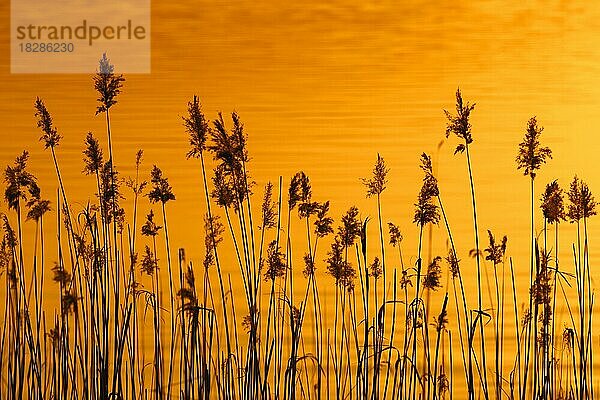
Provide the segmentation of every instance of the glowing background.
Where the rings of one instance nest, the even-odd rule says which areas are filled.
[[[153,1],[152,8],[152,74],[129,75],[112,117],[116,162],[123,177],[131,174],[136,149],[145,149],[144,173],[156,162],[172,182],[178,200],[169,207],[173,251],[185,246],[189,258],[198,262],[201,254],[203,201],[198,163],[184,160],[188,145],[180,118],[193,94],[199,95],[208,118],[215,118],[217,110],[239,112],[249,134],[250,167],[259,195],[265,182],[283,176],[286,187],[292,174],[303,169],[311,178],[315,201],[331,200],[336,223],[341,213],[355,203],[363,216],[377,217],[374,201],[363,198],[365,191],[358,178],[369,176],[378,151],[390,166],[388,190],[382,195],[384,221],[393,220],[405,231],[404,253],[414,263],[417,229],[410,221],[421,177],[416,163],[422,150],[432,153],[460,257],[466,260],[473,245],[469,191],[464,156],[452,156],[455,140],[436,148],[444,137],[445,119],[441,109],[453,109],[455,88],[460,85],[466,99],[477,102],[472,122],[475,141],[472,150],[482,238],[487,228],[509,237],[508,254],[514,257],[518,276],[525,277],[528,270],[529,182],[515,166],[516,147],[524,133],[526,120],[534,114],[545,128],[543,142],[552,148],[554,157],[537,177],[538,191],[553,178],[566,186],[576,172],[595,190],[600,190],[598,127],[600,123],[600,5],[586,2],[421,2],[364,2],[360,4],[309,2],[294,5],[248,2]],[[54,198],[55,174],[38,136],[32,106],[36,95],[44,98],[64,139],[57,150],[72,205],[82,207],[94,189],[94,181],[81,175],[83,138],[89,130],[104,138],[104,119],[94,116],[96,95],[88,75],[9,75],[8,5],[3,1],[0,10],[5,22],[0,29],[0,87],[0,160],[4,166],[25,148],[32,152],[31,170],[39,177],[47,197]],[[570,269],[568,249],[575,231],[563,224],[563,265]],[[445,233],[442,226],[433,229],[433,255],[445,251]],[[594,218],[590,222],[592,271],[597,254],[594,244],[600,227]],[[298,230],[297,258],[302,254],[304,235]],[[463,263],[463,271],[474,271],[474,262]],[[331,277],[321,275],[321,282],[334,283]],[[535,220],[540,230],[542,221],[539,212]],[[323,245],[316,260],[325,258]]]

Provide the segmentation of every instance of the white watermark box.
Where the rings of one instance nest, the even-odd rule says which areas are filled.
[[[150,0],[11,0],[11,73],[93,73],[97,71],[98,60],[105,52],[110,58],[112,63],[118,66],[118,73],[149,73],[151,64],[150,59],[151,44],[150,37]]]

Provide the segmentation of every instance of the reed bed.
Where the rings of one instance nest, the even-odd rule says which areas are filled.
[[[28,152],[23,152],[4,171],[6,214],[2,215],[3,235],[0,250],[5,295],[0,340],[0,398],[13,399],[332,399],[593,399],[595,394],[593,346],[594,289],[592,285],[588,219],[595,215],[596,203],[586,183],[576,177],[564,191],[556,180],[548,183],[540,196],[536,191],[536,175],[553,154],[540,143],[543,129],[534,116],[527,122],[523,141],[518,145],[516,165],[530,181],[531,222],[529,263],[518,265],[508,254],[509,239],[481,229],[471,155],[476,150],[470,118],[476,107],[456,91],[456,111],[447,112],[446,136],[458,139],[455,155],[465,158],[473,223],[473,238],[456,237],[442,199],[443,182],[438,182],[430,155],[421,154],[422,185],[414,205],[414,230],[382,219],[389,169],[381,155],[377,155],[372,173],[361,181],[377,212],[372,221],[352,206],[336,222],[325,199],[314,199],[309,177],[301,171],[258,188],[251,176],[246,130],[238,113],[207,118],[196,95],[188,102],[181,129],[191,145],[186,156],[197,173],[203,194],[203,260],[194,265],[182,250],[173,248],[168,229],[188,229],[169,225],[169,208],[177,197],[162,169],[155,165],[146,179],[142,150],[135,155],[135,176],[121,178],[113,154],[111,117],[125,81],[104,54],[92,82],[98,94],[97,115],[105,118],[106,133],[101,140],[89,132],[84,140],[83,171],[97,186],[85,207],[72,207],[60,172],[60,134],[43,99],[36,99],[33,106],[42,145],[47,149],[60,188],[52,202],[42,195],[37,179],[28,169]],[[441,225],[447,240],[447,253],[433,257],[423,256],[428,226]],[[559,262],[559,229],[566,220],[576,227],[569,261]],[[417,253],[403,249],[403,231],[418,233]],[[517,291],[516,270],[529,271],[528,292]],[[465,242],[473,249],[464,262],[459,257],[455,241]],[[322,298],[322,284],[335,286],[334,298]],[[23,238],[23,224],[35,225],[34,238]],[[557,320],[557,301],[566,306],[566,321]],[[58,229],[49,233],[43,221],[55,217]],[[139,216],[140,202],[148,202],[151,210],[146,216]],[[466,290],[466,280],[477,282],[476,290]],[[544,226],[535,225],[541,214]]]

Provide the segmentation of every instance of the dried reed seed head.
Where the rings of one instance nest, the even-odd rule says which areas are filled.
[[[226,174],[224,166],[220,165],[215,168],[214,175],[212,179],[214,188],[211,194],[211,196],[219,206],[227,208],[233,206],[237,207],[235,189],[233,184],[231,184],[231,177]]]
[[[429,223],[436,224],[439,222],[440,217],[437,205],[433,204],[428,200],[421,196],[419,196],[418,202],[414,204],[416,208],[414,217],[413,222],[420,226],[424,226]]]
[[[427,153],[423,152],[421,155],[420,162],[420,167],[426,175],[433,175],[432,159],[431,158]]]
[[[205,256],[203,261],[203,265],[205,269],[215,264],[215,250],[219,243],[223,240],[222,236],[225,229],[223,225],[220,221],[220,216],[213,215],[211,218],[207,213],[204,218],[205,240]]]
[[[296,306],[291,306],[291,317],[292,327],[297,330],[300,326],[302,322],[302,313],[300,309]]]
[[[0,243],[0,270],[7,270],[10,266],[13,260],[13,255],[12,250],[10,246],[8,246],[8,242],[5,235]]]
[[[142,162],[143,156],[143,150],[139,149],[136,153],[135,160],[135,172],[136,170],[135,178],[129,177],[124,181],[125,185],[132,190],[133,193],[137,196],[142,195],[148,183],[146,180],[139,181],[139,169]]]
[[[267,260],[266,258],[267,269],[264,275],[265,282],[269,280],[273,281],[277,278],[285,276],[287,269],[286,257],[281,251],[280,247],[275,239],[269,243],[267,250]]]
[[[100,187],[99,200],[102,206],[101,209],[103,212],[103,217],[109,224],[114,218],[117,223],[121,224],[121,229],[124,222],[124,210],[119,207],[119,201],[125,198],[120,193],[121,180],[117,170],[113,165],[111,161],[109,160],[102,165],[99,173]]]
[[[487,230],[488,234],[489,243],[488,247],[484,250],[487,255],[485,259],[493,262],[494,266],[495,266],[503,262],[506,251],[507,241],[507,236],[503,236],[501,243],[496,243],[495,239],[491,231]]]
[[[528,308],[524,310],[523,315],[521,321],[521,325],[524,327],[528,325],[531,322],[532,318],[532,314],[530,309]]]
[[[315,233],[317,237],[322,238],[334,232],[332,225],[333,225],[333,218],[328,216],[330,204],[331,202],[327,201],[320,204],[316,213],[317,217],[314,222],[315,228]]]
[[[191,314],[195,315],[198,310],[198,301],[196,293],[194,287],[183,287],[178,290],[177,296],[181,299],[182,303],[181,309]]]
[[[413,286],[411,278],[409,275],[407,270],[403,270],[402,272],[402,276],[400,282],[401,289],[405,289],[409,287],[408,286],[412,287]]]
[[[100,96],[96,99],[100,104],[96,110],[96,115],[104,112],[108,112],[111,107],[117,103],[116,97],[120,94],[125,79],[122,74],[114,74],[114,65],[111,64],[105,52],[99,62],[99,67],[97,73],[93,76],[94,87]]]
[[[261,227],[263,227],[268,230],[277,226],[277,216],[276,203],[272,200],[273,192],[273,184],[269,181],[265,186],[262,205],[261,206],[262,222]]]
[[[426,273],[422,281],[423,287],[434,291],[441,287],[441,275],[442,277],[441,264],[442,258],[438,256],[433,259],[433,260],[428,266]]]
[[[301,219],[309,218],[313,215],[317,214],[319,210],[320,206],[320,203],[316,202],[312,202],[308,201],[310,202],[305,202],[301,203],[298,207],[298,214]]]
[[[142,195],[148,183],[148,182],[144,180],[140,182],[136,178],[135,180],[130,177],[128,177],[124,182],[127,187],[130,188],[135,195]]]
[[[206,147],[213,154],[213,158],[218,162],[217,168],[220,168],[225,180],[231,187],[239,199],[243,200],[250,190],[251,182],[246,171],[245,166],[249,159],[246,147],[247,138],[237,112],[232,113],[233,127],[229,132],[225,126],[222,114],[219,112],[217,120],[213,121],[213,129],[210,130],[211,138],[211,144]]]
[[[61,206],[60,214],[62,217],[62,221],[66,230],[70,232],[73,230],[72,222],[71,221],[71,216],[73,213],[72,207],[68,206],[63,202]]]
[[[310,254],[306,253],[303,257],[303,262],[304,260],[305,267],[302,272],[304,277],[307,278],[314,276],[315,270],[315,266],[314,261],[311,256]]]
[[[580,180],[576,175],[571,183],[568,195],[570,203],[568,206],[567,216],[571,223],[577,222],[582,219],[586,219],[597,214],[595,209],[596,205],[595,200],[589,188],[586,183]]]
[[[584,218],[588,218],[596,214],[596,209],[595,211],[596,204],[593,196],[589,188],[586,183],[582,182],[581,185],[581,207]]]
[[[573,350],[574,346],[575,333],[573,328],[566,327],[563,332],[562,335],[562,339],[563,345],[566,350],[571,351]]]
[[[81,257],[85,259],[89,259],[90,253],[90,251],[88,247],[88,244],[84,235],[81,235],[76,232],[72,233],[73,240],[75,243],[75,247],[77,251],[77,252]]]
[[[290,210],[294,209],[298,203],[304,203],[309,202],[311,198],[312,192],[310,181],[307,175],[303,171],[299,171],[292,177],[288,191],[288,206]]]
[[[536,176],[536,171],[540,169],[541,165],[545,163],[547,158],[552,158],[552,152],[550,148],[541,146],[539,139],[543,131],[543,127],[538,126],[536,117],[535,116],[529,119],[524,139],[519,145],[518,154],[516,158],[517,165],[517,169],[524,169],[524,175],[529,176],[534,180]]]
[[[256,330],[257,321],[259,316],[259,312],[257,311],[255,307],[251,307],[248,314],[242,318],[242,329],[243,327],[245,334],[249,334],[255,330]]]
[[[29,220],[39,221],[47,212],[51,211],[50,202],[49,200],[44,200],[40,198],[35,198],[30,200],[27,204],[28,208],[29,208],[26,219]]]
[[[118,172],[116,166],[113,166],[112,162],[113,161],[109,160],[103,163],[99,171],[100,173],[100,184],[102,192],[102,197],[106,200],[116,200],[124,198],[120,193],[120,181]]]
[[[548,326],[549,326],[553,316],[552,307],[550,303],[544,303],[538,316],[538,319],[542,326],[540,329],[544,331],[547,331]]]
[[[536,340],[538,344],[538,346],[542,349],[546,349],[551,343],[551,337],[550,333],[546,332],[547,328],[543,327],[541,327],[537,336],[536,334]]]
[[[144,151],[142,149],[138,149],[137,153],[136,151],[136,156],[135,160],[136,170],[139,169],[143,159],[143,155]]]
[[[105,249],[99,248],[94,248],[92,254],[90,255],[92,264],[92,268],[96,271],[101,271],[106,264],[108,259],[107,254]],[[132,265],[135,265],[137,262],[137,253],[132,261]],[[93,249],[93,245],[92,246]]]
[[[97,138],[95,138],[91,132],[88,132],[86,136],[85,143],[85,148],[83,152],[84,156],[84,166],[83,173],[88,174],[97,174],[100,170],[104,164],[103,159],[103,152],[101,148],[100,144]]]
[[[388,222],[389,236],[390,236],[389,243],[394,247],[398,246],[402,242],[403,238],[400,228],[393,223],[392,222]]]
[[[10,289],[15,289],[17,288],[18,280],[17,267],[16,262],[13,261],[10,266],[6,271],[7,277],[9,283]]]
[[[16,247],[18,243],[17,237],[15,232],[14,230],[11,226],[7,215],[6,214],[2,214],[2,223],[4,231],[4,240],[6,241],[6,245],[11,249]]]
[[[424,311],[422,307],[419,307],[419,303],[412,302],[410,306],[411,309],[408,314],[407,323],[408,327],[413,327],[416,329],[421,329],[424,325]],[[414,308],[417,308],[415,313]]]
[[[575,175],[570,185],[570,189],[568,193],[568,196],[570,203],[568,207],[567,215],[571,223],[572,222],[576,222],[580,220],[583,216],[582,210],[581,191],[581,185],[577,175]]]
[[[155,203],[160,202],[164,204],[171,200],[175,200],[175,196],[169,183],[167,178],[163,177],[162,170],[155,165],[154,165],[151,172],[151,180],[152,188],[147,195],[151,203]]]
[[[81,298],[71,291],[68,290],[62,295],[61,308],[63,314],[67,314],[71,312],[76,312],[78,308],[78,302]]]
[[[220,221],[220,216],[216,215],[209,216],[207,212],[204,217],[204,227],[206,235],[205,244],[208,247],[213,248],[222,242],[225,229],[223,225]]]
[[[435,203],[435,199],[439,194],[439,190],[437,184],[437,180],[430,171],[431,169],[431,160],[424,152],[421,157],[421,168],[425,173],[422,186],[418,196],[413,221],[417,225],[422,227],[429,223],[436,224],[440,221],[440,216],[438,207]]]
[[[563,197],[563,191],[556,180],[555,180],[548,184],[547,184],[544,192],[541,198],[541,207],[543,215],[547,222],[551,224],[560,222],[566,219]]]
[[[344,252],[347,247],[343,244],[342,239],[338,236],[336,236],[329,252],[328,253],[328,258],[325,260],[327,264],[327,271],[331,276],[335,278],[336,284],[350,290],[353,288],[356,272],[350,263],[345,258]]]
[[[189,288],[195,288],[195,275],[191,263],[190,263],[184,275],[184,277],[185,281]]]
[[[206,143],[210,131],[210,127],[208,122],[201,110],[201,105],[198,96],[194,95],[192,101],[188,102],[188,115],[182,117],[186,131],[189,135],[190,149],[187,154],[187,158],[199,158],[206,148]]]
[[[121,208],[118,208],[114,211],[113,216],[117,225],[117,233],[121,234],[123,232],[125,225],[125,212],[124,208],[120,207]]]
[[[530,294],[533,300],[536,305],[550,305],[552,300],[553,284],[552,274],[551,270],[547,268],[550,254],[549,252],[540,254],[536,244],[536,276],[532,286],[530,289]]]
[[[102,57],[99,61],[99,68],[97,73],[104,75],[109,75],[114,73],[114,65],[111,64],[109,58],[108,60],[107,56],[104,52]]]
[[[344,246],[348,247],[353,245],[356,239],[360,237],[362,228],[362,224],[358,217],[359,211],[356,206],[352,206],[341,218],[341,226],[338,227],[338,236]]]
[[[443,372],[438,375],[437,379],[437,383],[439,396],[442,400],[443,399],[445,398],[445,394],[449,391],[450,388],[448,376],[444,373]]]
[[[53,280],[63,286],[64,286],[68,285],[71,280],[71,274],[67,271],[65,270],[63,265],[59,263],[55,262],[53,267],[52,268],[53,274],[54,272]]]
[[[141,264],[141,271],[147,275],[152,276],[158,267],[157,262],[158,261],[148,245],[146,245],[145,248],[144,253],[142,257]]]
[[[378,279],[382,276],[383,270],[382,265],[379,258],[375,257],[373,261],[369,266],[370,271],[369,272],[371,277],[372,277],[377,280]]]
[[[473,141],[471,129],[470,117],[471,113],[475,107],[475,104],[471,104],[468,102],[464,102],[461,93],[460,88],[458,88],[456,94],[456,116],[445,110],[443,110],[448,120],[446,131],[446,137],[448,137],[452,134],[454,134],[465,142],[458,145],[454,154],[465,151],[467,145],[471,144]]]
[[[152,209],[151,209],[148,215],[144,224],[141,228],[141,232],[143,236],[145,236],[154,237],[158,235],[158,231],[163,227],[158,225],[157,225],[154,220],[154,213]]]
[[[20,206],[21,200],[25,201],[29,199],[35,199],[40,197],[40,190],[35,176],[27,171],[27,162],[29,158],[29,154],[27,151],[23,151],[23,153],[16,158],[13,166],[7,166],[4,173],[4,181],[6,185],[5,192],[5,201],[7,202],[9,209],[17,210]]]
[[[34,104],[35,110],[35,117],[37,117],[37,127],[42,130],[42,135],[39,140],[43,141],[46,149],[55,147],[58,145],[61,138],[53,124],[53,120],[44,103],[38,96]]]
[[[389,169],[386,165],[384,159],[378,153],[376,163],[373,170],[372,177],[367,179],[365,178],[361,179],[363,183],[367,188],[367,198],[373,196],[378,196],[385,190],[387,182],[387,174],[389,173]]]
[[[448,265],[453,279],[459,276],[460,272],[460,265],[459,267],[460,260],[453,249],[450,249],[447,256],[446,257],[446,261]]]
[[[546,251],[541,251],[539,252],[539,256],[540,270],[543,271],[547,271],[548,266],[552,258],[552,254],[550,249]]]
[[[239,148],[240,152],[240,160],[246,162],[248,161],[248,157],[246,148],[247,136],[244,130],[244,126],[239,115],[235,110],[231,114],[232,121],[233,123],[232,134]]]
[[[205,255],[203,261],[203,266],[206,270],[207,269],[215,264],[215,257],[213,252],[208,250],[205,250]]]
[[[434,316],[434,321],[432,325],[434,326],[437,332],[445,331],[447,328],[447,324],[449,323],[448,316],[447,308],[445,307],[444,307],[438,316]]]
[[[190,288],[184,287],[183,287],[178,290],[177,295],[179,297],[185,302],[186,301],[195,300],[195,296],[194,292]]]
[[[50,339],[51,345],[55,348],[60,345],[61,337],[60,330],[58,327],[54,327],[49,330],[46,334],[46,336]]]
[[[4,240],[6,240],[6,245],[10,248],[12,249],[16,247],[19,242],[17,239],[17,235],[16,235],[15,231],[10,224],[10,220],[9,222],[8,217],[6,214],[2,214],[2,226],[4,229]]]
[[[427,153],[422,153],[420,160],[420,168],[424,173],[423,183],[423,187],[427,190],[427,195],[430,197],[435,197],[439,195],[439,191],[437,179],[433,174],[432,164],[431,157],[426,154]]]

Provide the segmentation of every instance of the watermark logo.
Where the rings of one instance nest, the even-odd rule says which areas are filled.
[[[150,73],[150,0],[11,0],[11,73],[96,73],[98,58],[104,53],[108,53],[113,63],[119,66],[119,72],[128,73]]]

